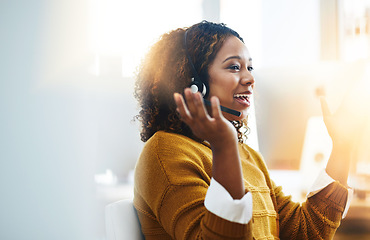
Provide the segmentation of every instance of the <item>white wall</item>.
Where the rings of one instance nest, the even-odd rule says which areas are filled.
[[[262,27],[262,65],[268,67],[273,66],[292,65],[310,63],[314,61],[318,61],[320,56],[320,9],[319,0],[312,0],[308,1],[302,0],[284,0],[280,1],[268,0],[263,0],[261,13]]]
[[[92,149],[85,133],[91,130],[86,121],[84,92],[81,88],[64,85],[52,84],[56,77],[77,81],[84,76],[79,69],[64,68],[78,63],[82,64],[83,49],[79,48],[84,40],[84,32],[79,29],[86,16],[80,3],[73,1],[41,1],[17,0],[13,1],[1,1],[0,6],[0,130],[0,213],[0,239],[93,239],[95,226],[94,203],[95,191],[93,183],[94,165]],[[68,16],[75,19],[71,28],[61,29],[61,21],[69,21]],[[48,66],[56,66],[52,75]],[[62,56],[73,56],[77,57],[66,60]],[[77,13],[80,18],[74,18]]]

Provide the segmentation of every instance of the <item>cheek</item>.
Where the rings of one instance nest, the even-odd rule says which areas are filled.
[[[224,98],[228,96],[233,93],[238,84],[238,82],[234,76],[229,73],[226,73],[222,71],[217,71],[219,72],[214,72],[210,73],[209,83],[210,91],[210,95],[212,96],[214,95],[219,97],[220,98]]]
[[[228,93],[232,92],[237,88],[238,84],[238,83],[234,78],[229,76],[230,75],[226,75],[221,79],[220,80],[218,84],[218,88],[222,91],[226,93]]]
[[[227,87],[227,82],[219,78],[217,79],[215,79],[211,80],[209,84],[211,92],[218,93],[222,92],[226,90],[225,87]]]
[[[214,88],[211,88],[210,95],[211,96],[216,96],[219,98],[221,105],[230,105],[233,100],[232,94],[232,90],[229,88],[227,88],[227,85],[223,86],[224,85],[216,85],[218,86],[214,86]]]

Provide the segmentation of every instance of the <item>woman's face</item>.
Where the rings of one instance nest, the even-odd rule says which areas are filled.
[[[233,109],[242,113],[240,117],[235,116],[228,113],[222,112],[225,117],[229,120],[241,120],[246,118],[250,103],[252,93],[254,86],[254,79],[251,73],[252,68],[252,64],[249,52],[243,42],[241,42],[235,35],[227,38],[208,70],[209,78],[210,96],[216,96],[220,99],[220,104],[226,107]]]

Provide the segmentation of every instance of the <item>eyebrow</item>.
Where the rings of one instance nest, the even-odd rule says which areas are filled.
[[[222,62],[224,63],[229,60],[232,59],[241,59],[241,57],[239,56],[231,56],[227,58]],[[251,62],[252,60],[252,58],[249,58],[248,61]]]

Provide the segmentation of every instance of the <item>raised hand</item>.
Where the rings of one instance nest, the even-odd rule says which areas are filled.
[[[367,122],[368,117],[365,110],[361,108],[362,102],[358,100],[356,96],[352,94],[348,94],[344,99],[342,103],[337,110],[333,113],[330,112],[328,105],[324,97],[320,98],[324,121],[329,134],[333,141],[334,145],[338,144],[350,148],[357,143],[361,139],[361,135],[365,126]]]
[[[221,184],[230,194],[235,199],[239,199],[243,197],[245,192],[237,143],[237,132],[233,125],[222,115],[218,98],[213,96],[211,99],[212,116],[209,115],[203,103],[203,100],[200,93],[193,94],[190,89],[185,89],[185,95],[186,103],[181,95],[177,93],[174,94],[174,98],[179,112],[183,121],[190,127],[196,136],[209,142],[210,143],[213,155],[213,163],[212,168],[213,178]]]
[[[323,96],[320,100],[325,124],[329,134],[333,142],[333,149],[326,168],[327,173],[334,179],[339,181],[344,185],[346,185],[352,156],[362,138],[363,131],[368,123],[368,109],[364,100],[361,96],[352,91],[351,93],[347,94],[339,108],[332,114],[329,109],[327,102]]]
[[[220,104],[218,98],[214,96],[211,99],[211,109],[212,117],[208,114],[203,102],[202,95],[198,92],[193,94],[190,89],[185,89],[185,94],[186,104],[181,94],[175,93],[174,98],[177,105],[177,109],[182,119],[192,130],[194,134],[198,137],[207,141],[212,145],[218,145],[227,144],[228,141],[237,141],[237,134],[235,129],[231,123],[222,115],[220,108]]]

